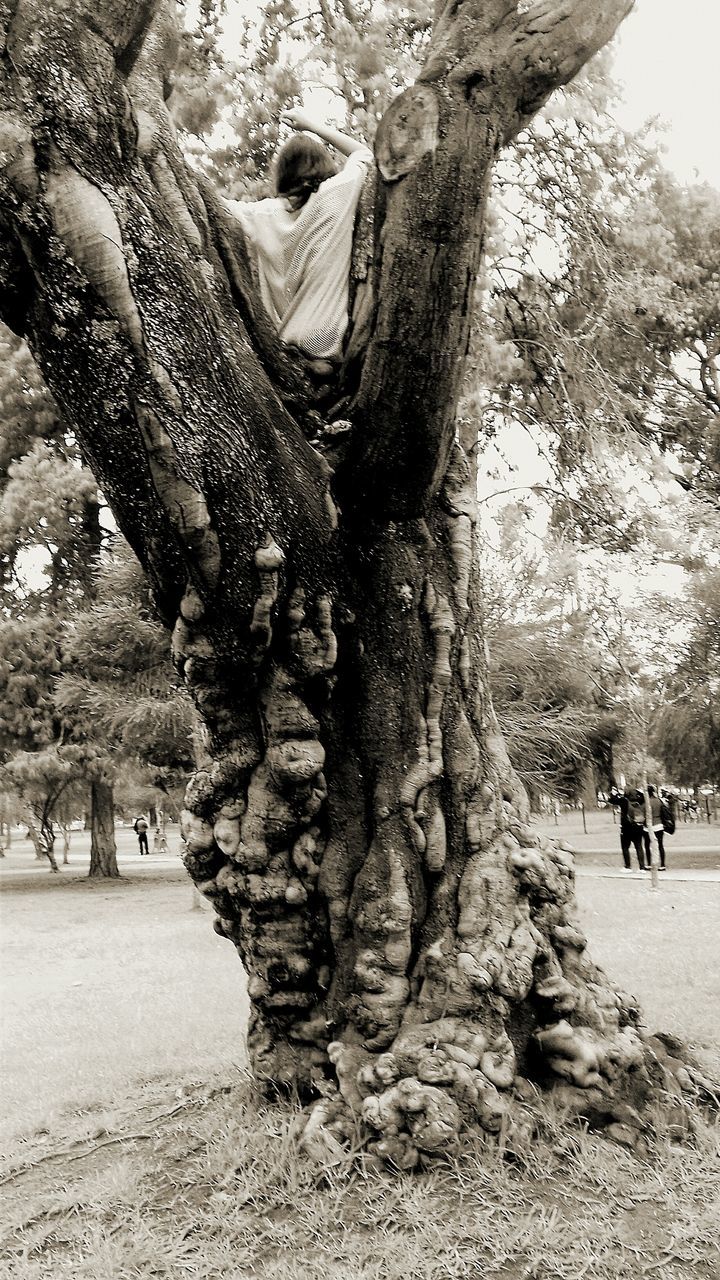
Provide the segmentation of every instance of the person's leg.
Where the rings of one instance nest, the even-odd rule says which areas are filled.
[[[643,852],[643,844],[642,842],[643,832],[641,827],[635,826],[632,835],[632,842],[634,846],[638,862],[639,870],[646,870],[646,865]]]
[[[658,845],[660,869],[665,869],[666,863],[665,859],[664,836],[664,831],[660,830],[655,833]]]
[[[621,826],[620,833],[621,849],[624,862],[624,868],[627,872],[631,870],[630,847],[630,835],[626,828]]]

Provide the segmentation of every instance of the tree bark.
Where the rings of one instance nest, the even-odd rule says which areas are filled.
[[[91,836],[89,878],[118,878],[120,874],[117,863],[114,818],[113,785],[104,779],[94,779],[91,784]]]
[[[54,855],[54,845],[55,837],[51,822],[41,820],[38,828],[35,818],[28,818],[28,834],[34,848],[36,860],[41,861],[48,859],[52,872],[59,872],[59,868]]]
[[[349,408],[350,436],[346,445],[310,446],[314,419],[303,376],[280,351],[258,309],[241,233],[180,158],[163,98],[174,55],[174,30],[162,6],[78,2],[69,24],[65,5],[26,0],[11,7],[4,74],[6,143],[0,216],[8,232],[0,252],[0,304],[7,322],[25,334],[119,521],[150,577],[161,614],[173,631],[173,655],[205,721],[205,756],[188,790],[183,825],[188,871],[217,912],[216,930],[234,942],[248,970],[253,1010],[249,1044],[256,1071],[274,1084],[326,1095],[306,1138],[331,1145],[360,1125],[378,1156],[406,1167],[451,1144],[464,1126],[522,1127],[532,1082],[562,1089],[567,1107],[636,1136],[659,1069],[632,1000],[615,991],[590,959],[575,917],[572,856],[528,827],[528,800],[511,768],[489,699],[485,647],[478,620],[474,440],[463,438],[456,421],[493,158],[557,84],[571,77],[630,9],[630,0],[551,0],[438,6],[435,34],[420,82],[396,100],[380,126],[367,347]]]

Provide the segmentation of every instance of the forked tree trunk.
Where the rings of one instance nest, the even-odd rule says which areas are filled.
[[[102,779],[94,779],[91,784],[91,836],[89,877],[118,878],[120,874],[117,863],[114,818],[114,804],[112,784]]]
[[[42,817],[39,821],[34,817],[28,819],[28,834],[34,848],[36,860],[41,861],[47,859],[53,872],[59,872],[59,867],[55,858],[54,851],[55,836],[52,822]]]
[[[28,837],[32,844],[34,849],[36,862],[45,860],[45,853],[41,843],[40,834],[33,819],[27,818],[28,832]]]
[[[508,760],[489,700],[485,651],[477,620],[474,439],[457,439],[455,423],[493,158],[557,85],[570,78],[630,9],[630,0],[565,0],[438,7],[435,32],[420,82],[395,102],[379,128],[371,305],[359,385],[344,387],[350,431],[309,445],[319,421],[303,374],[283,353],[259,310],[241,234],[180,158],[161,92],[174,60],[174,30],[154,4],[77,0],[70,24],[66,4],[23,0],[11,25],[5,76],[2,302],[5,319],[28,340],[129,540],[146,568],[173,639],[174,658],[206,722],[205,760],[189,787],[184,824],[187,869],[217,910],[216,929],[234,942],[248,970],[253,1008],[250,1044],[256,1071],[276,1084],[335,1093],[315,1116],[329,1145],[360,1120],[379,1155],[407,1167],[452,1142],[463,1125],[520,1126],[529,1081],[560,1084],[571,1107],[637,1134],[657,1061],[638,1029],[639,1010],[594,967],[575,919],[572,857],[527,826],[527,801]]]

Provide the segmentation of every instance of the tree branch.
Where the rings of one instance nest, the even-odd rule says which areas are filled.
[[[518,11],[517,0],[490,0],[484,4],[450,3],[438,7],[429,53],[417,84],[394,101],[382,120],[376,142],[379,180],[374,271],[375,316],[358,397],[351,413],[358,426],[336,481],[344,511],[363,517],[369,509],[393,519],[424,515],[441,482],[449,459],[470,331],[475,283],[480,264],[488,183],[498,149],[521,128],[554,88],[572,78],[588,58],[607,41],[632,6],[632,0],[542,0]]]
[[[592,56],[609,41],[622,21],[634,8],[634,0],[530,0],[513,7],[518,11],[510,31],[507,45],[505,65],[512,73],[517,87],[516,111],[507,123],[504,141],[508,142],[524,127],[556,88],[569,82]]]
[[[213,618],[217,641],[237,657],[254,649],[249,630],[258,587],[255,553],[270,540],[277,544],[283,565],[279,582],[323,558],[335,528],[326,467],[284,409],[253,350],[237,310],[238,295],[218,210],[200,196],[197,181],[182,160],[164,101],[177,42],[167,6],[138,3],[73,6],[27,0],[12,30],[13,61],[0,66],[0,81],[4,102],[0,216],[14,231],[12,259],[2,250],[2,312],[24,333],[127,537],[152,579],[166,619],[173,622],[189,580]],[[19,261],[29,286],[22,326],[15,319]],[[231,250],[239,274],[240,247]]]

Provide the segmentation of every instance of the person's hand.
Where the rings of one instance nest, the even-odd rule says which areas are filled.
[[[309,115],[302,108],[294,107],[283,111],[280,118],[282,123],[289,125],[293,130],[315,132],[315,124]]]

